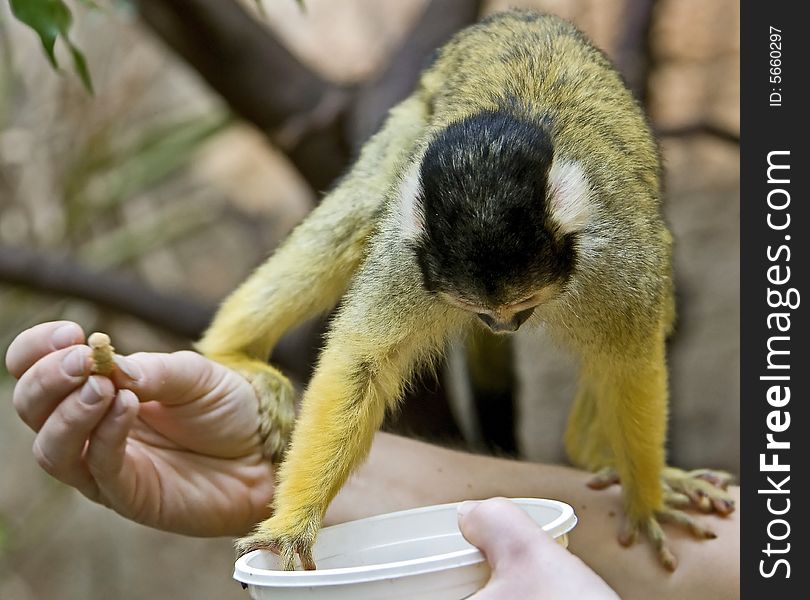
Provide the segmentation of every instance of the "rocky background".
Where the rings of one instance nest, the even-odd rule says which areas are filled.
[[[89,96],[69,70],[61,76],[50,70],[35,36],[11,17],[6,2],[0,6],[0,352],[24,327],[58,317],[77,320],[88,330],[108,330],[120,352],[187,348],[215,304],[247,275],[309,211],[355,145],[373,129],[382,110],[401,96],[425,44],[455,23],[511,6],[535,8],[572,19],[615,59],[649,111],[660,138],[666,165],[666,214],[675,235],[679,319],[670,354],[672,384],[670,454],[672,463],[686,467],[711,466],[739,470],[739,11],[732,0],[561,0],[464,2],[456,0],[306,0],[306,13],[292,0],[264,0],[264,17],[249,0],[241,4],[262,37],[269,31],[313,74],[304,83],[253,73],[254,87],[231,85],[245,74],[240,65],[273,59],[258,52],[223,66],[202,53],[170,17],[175,0],[97,3],[97,10],[74,2],[75,41],[86,53],[96,92]],[[12,380],[0,370],[0,599],[246,598],[231,576],[231,541],[181,538],[132,524],[52,480],[36,467],[30,449],[32,434],[17,420],[10,403]],[[572,360],[540,339],[518,338],[518,445],[525,459],[563,461],[560,439],[574,385]],[[312,351],[311,337],[291,338],[280,357],[303,381]],[[480,432],[463,397],[451,403],[460,429],[474,447]],[[336,108],[315,115],[309,110],[322,93],[333,93]],[[233,0],[195,0],[190,5],[228,7]],[[280,115],[300,101],[300,115]],[[252,48],[253,37],[244,35],[245,48]]]

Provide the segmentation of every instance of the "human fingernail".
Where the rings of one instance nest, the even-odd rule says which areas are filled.
[[[65,373],[71,376],[77,377],[85,374],[88,366],[87,355],[87,349],[83,348],[76,348],[66,354],[62,361],[62,367]]]
[[[119,393],[115,400],[115,403],[113,407],[112,412],[113,416],[118,417],[124,415],[127,411],[129,407],[130,403],[125,395],[121,393]]]
[[[80,394],[80,398],[83,403],[90,405],[98,403],[103,397],[103,393],[97,377],[91,376],[81,390]]]
[[[141,368],[133,360],[115,354],[114,361],[117,367],[130,379],[134,382],[140,380],[143,375]]]
[[[480,504],[480,501],[463,501],[457,508],[457,513],[459,519],[463,518],[470,512],[478,505]]]
[[[59,326],[52,334],[52,343],[56,349],[60,349],[65,348],[77,342],[80,339],[78,326],[72,323]]]

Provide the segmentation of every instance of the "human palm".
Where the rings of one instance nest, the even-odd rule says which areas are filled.
[[[20,334],[10,346],[6,358],[9,372],[20,380],[14,390],[14,404],[23,420],[37,432],[34,451],[41,466],[54,476],[128,518],[161,529],[193,535],[240,535],[269,514],[268,504],[273,492],[272,465],[262,457],[257,427],[257,400],[249,383],[236,373],[193,352],[135,354],[117,361],[119,367],[110,378],[93,375],[88,380],[90,348],[79,346],[85,339],[78,325],[61,322],[41,324]]]

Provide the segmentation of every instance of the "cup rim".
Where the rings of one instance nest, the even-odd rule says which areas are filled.
[[[280,571],[249,566],[251,560],[267,550],[254,550],[236,560],[233,578],[242,583],[265,587],[316,587],[354,584],[384,579],[409,577],[454,568],[462,568],[484,562],[485,558],[476,547],[424,557],[369,565],[309,571]],[[556,539],[572,530],[578,521],[572,506],[558,500],[534,498],[509,498],[520,506],[541,506],[558,509],[560,513],[556,518],[542,527],[544,531]],[[371,523],[396,517],[415,515],[459,506],[460,501],[387,513],[335,525],[327,528],[332,531],[362,523]]]

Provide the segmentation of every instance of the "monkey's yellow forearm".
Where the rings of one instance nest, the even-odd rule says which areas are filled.
[[[377,377],[369,366],[367,371],[355,360],[335,351],[325,357],[306,394],[293,437],[291,449],[279,472],[280,484],[275,495],[276,525],[283,530],[295,527],[299,522],[314,519],[320,522],[327,507],[350,474],[367,455],[374,435],[380,426],[386,409],[399,395],[399,383],[396,377]]]

